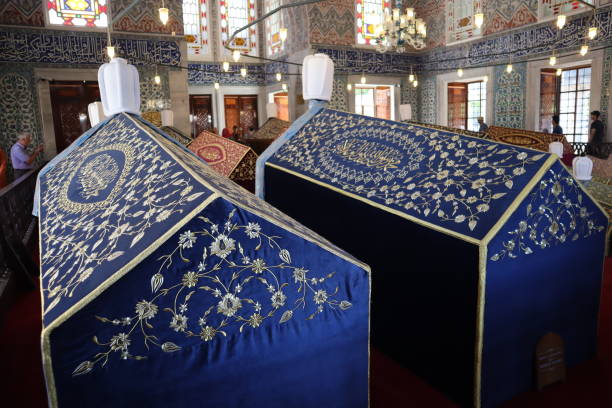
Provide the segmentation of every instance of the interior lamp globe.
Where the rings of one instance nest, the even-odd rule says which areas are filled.
[[[159,11],[159,18],[163,25],[166,25],[169,20],[169,9],[164,7],[160,8],[159,7],[158,13]]]
[[[484,14],[482,13],[478,13],[474,15],[474,23],[477,28],[481,28],[483,26],[484,22]]]
[[[558,28],[558,29],[562,29],[565,26],[567,18],[566,15],[562,14],[561,14],[557,17],[556,24]]]

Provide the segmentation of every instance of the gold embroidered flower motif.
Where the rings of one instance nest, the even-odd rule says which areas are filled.
[[[220,234],[211,245],[210,248],[211,254],[215,255],[221,258],[226,258],[235,248],[235,243],[234,239],[228,237],[222,234]]]
[[[314,178],[393,209],[409,212],[413,215],[430,218],[435,217],[436,221],[464,224],[469,231],[474,231],[479,224],[482,214],[489,212],[493,201],[503,199],[514,186],[514,179],[527,173],[528,169],[538,169],[545,153],[528,153],[519,148],[464,136],[459,136],[406,124],[400,124],[371,119],[359,119],[360,128],[356,130],[353,115],[325,109],[317,115],[317,121],[308,123],[286,144],[281,147],[272,158],[270,162]],[[378,154],[391,148],[397,153],[399,162],[393,166],[382,169],[374,167],[365,168],[355,164],[354,156],[358,155],[363,163]],[[369,148],[348,150],[347,147],[365,146]],[[401,130],[414,133],[409,138]],[[340,155],[337,146],[345,146]],[[459,226],[450,227],[461,230]],[[335,124],[326,128],[329,123]]]
[[[221,300],[217,305],[217,309],[218,313],[222,314],[228,317],[231,317],[242,307],[240,299],[236,296],[232,294],[228,293]]]
[[[198,276],[196,272],[194,272],[190,271],[183,275],[182,280],[182,284],[186,287],[190,288],[195,287],[198,281]]]
[[[503,248],[491,256],[489,260],[496,261],[503,260],[506,256],[512,259],[522,255],[532,254],[535,248],[545,249],[553,245],[565,243],[568,239],[574,241],[604,230],[604,226],[598,225],[590,218],[594,215],[582,204],[583,194],[579,187],[571,176],[562,174],[552,168],[547,172],[547,177],[541,180],[539,184],[530,195],[527,207],[527,215],[525,219],[519,221],[516,228],[508,232],[510,238],[502,242]],[[572,201],[569,197],[575,197],[576,202]]]
[[[206,217],[197,217],[208,226],[199,230],[193,229],[180,233],[175,248],[167,254],[157,258],[160,263],[159,269],[153,273],[146,290],[151,290],[151,298],[136,302],[133,315],[112,319],[96,316],[101,322],[123,327],[121,331],[104,344],[95,337],[94,342],[108,350],[96,354],[92,361],[84,361],[73,371],[73,375],[83,375],[90,372],[99,364],[107,364],[111,353],[117,352],[121,359],[143,359],[147,356],[132,356],[127,347],[135,340],[128,336],[141,335],[146,348],[156,347],[164,353],[171,353],[181,349],[181,345],[171,342],[159,343],[158,337],[150,332],[158,328],[147,322],[155,317],[159,323],[159,310],[168,313],[167,327],[186,337],[196,337],[205,342],[211,342],[217,338],[227,336],[227,331],[238,325],[239,334],[247,329],[258,330],[267,319],[274,319],[277,324],[286,324],[309,306],[311,313],[304,319],[311,320],[329,308],[342,311],[348,311],[352,306],[351,301],[335,299],[338,289],[333,293],[328,292],[324,286],[328,280],[333,279],[335,271],[318,276],[302,267],[294,266],[291,251],[278,245],[281,237],[266,234],[258,223],[239,225],[233,221],[236,210],[232,210],[223,224],[214,223]],[[175,277],[172,266],[175,259],[198,264],[197,271],[190,271]],[[213,300],[205,310],[199,310],[191,301],[198,296],[206,296]],[[254,299],[252,288],[262,286],[268,295]],[[270,247],[277,252],[277,263],[268,257],[268,263],[256,255],[269,256]],[[192,317],[198,321],[197,330],[192,331],[188,324],[190,311],[196,314]],[[248,260],[244,246],[250,244],[254,260]],[[233,257],[248,261],[241,264],[234,263]],[[288,296],[290,290],[296,298],[289,303]],[[185,242],[194,242],[192,247],[184,247]],[[246,238],[242,243],[234,239]],[[246,234],[237,234],[242,229]],[[170,307],[163,307],[164,301]]]
[[[158,309],[157,305],[154,304],[145,300],[142,300],[136,304],[135,310],[137,315],[140,319],[145,320],[153,318],[157,313]]]

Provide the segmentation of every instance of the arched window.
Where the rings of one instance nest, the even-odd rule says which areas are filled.
[[[228,44],[230,36],[238,29],[255,20],[256,16],[255,0],[220,0],[219,5],[221,32],[221,40],[223,45],[229,45],[230,48],[254,55],[257,55],[257,33],[255,25],[241,32],[235,37],[231,44]]]
[[[481,0],[448,0],[446,7],[447,43],[451,43],[469,39],[482,35],[482,29],[475,26],[474,19],[474,15],[478,10],[482,10]]]
[[[184,31],[188,44],[188,57],[195,58],[209,54],[208,43],[209,45],[208,28],[208,8],[207,0],[183,0],[183,19]]]
[[[49,25],[57,25],[71,27],[89,27],[93,28],[97,27],[102,28],[107,27],[108,21],[107,6],[108,0],[45,0],[44,4],[47,10],[47,20]]]
[[[385,17],[385,13],[390,14],[391,10],[390,0],[356,0],[356,11],[357,33],[357,44],[366,45],[374,45],[374,37],[377,25],[382,23]]]
[[[266,50],[267,56],[273,56],[281,52],[284,48],[283,42],[281,41],[280,30],[282,26],[282,11],[274,14],[265,20],[266,37]],[[266,13],[281,6],[281,0],[265,0],[264,9]]]

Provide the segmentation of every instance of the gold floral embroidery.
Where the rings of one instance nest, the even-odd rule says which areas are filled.
[[[502,243],[503,248],[489,258],[493,261],[499,261],[506,257],[515,258],[519,256],[532,254],[536,248],[544,249],[556,245],[563,244],[568,240],[575,241],[581,238],[586,238],[595,233],[603,231],[605,227],[597,224],[593,213],[588,210],[583,193],[575,180],[565,172],[557,172],[552,167],[548,172],[548,177],[542,179],[529,196],[526,212],[526,217],[518,222],[514,229],[507,232],[511,236]]]
[[[274,155],[270,162],[321,180],[343,190],[406,213],[443,222],[466,225],[469,231],[473,231],[495,202],[510,193],[518,194],[513,190],[515,179],[527,173],[527,169],[539,168],[547,155],[480,139],[441,132],[408,124],[380,120],[325,109],[317,115]]]
[[[162,155],[161,149],[150,136],[142,133],[129,117],[122,115],[109,122],[82,146],[74,151],[41,178],[43,209],[40,220],[41,236],[41,261],[45,315],[64,299],[72,297],[76,289],[90,278],[95,271],[106,263],[124,257],[127,249],[137,244],[154,225],[161,223],[177,212],[182,211],[206,192],[193,191],[195,186],[186,175],[184,169]],[[125,162],[118,178],[103,189],[113,189],[106,197],[92,195],[89,200],[82,196],[78,203],[67,196],[71,182],[82,183],[98,165],[88,167],[87,163],[92,163],[110,151],[121,152],[125,157]],[[90,183],[85,190],[89,196],[106,182],[102,180]]]
[[[65,210],[71,212],[80,212],[93,211],[106,206],[115,199],[122,187],[134,161],[134,152],[130,145],[122,143],[108,145],[92,151],[82,156],[81,163],[86,163],[82,166],[74,166],[67,180],[61,187],[61,195],[59,199],[59,205]],[[83,190],[82,200],[76,201],[68,196],[69,190],[73,181],[77,182]],[[110,152],[120,152],[124,159],[124,163],[121,168],[115,159],[111,157]],[[101,191],[113,184],[112,189],[104,198],[93,201],[87,199],[97,198]]]
[[[164,342],[152,333],[154,328],[165,324],[170,329],[187,337],[198,337],[205,342],[212,341],[220,336],[227,337],[229,329],[241,333],[247,329],[258,329],[267,319],[274,319],[279,325],[288,322],[299,312],[309,309],[304,319],[310,320],[324,312],[326,308],[345,311],[353,306],[349,301],[335,299],[339,291],[338,285],[333,291],[328,291],[326,283],[336,275],[333,271],[319,274],[302,267],[293,265],[290,251],[280,245],[283,238],[266,234],[257,222],[240,224],[235,221],[236,210],[231,210],[222,226],[203,216],[198,216],[206,227],[197,231],[185,230],[179,235],[177,244],[171,252],[157,258],[160,266],[150,279],[151,298],[137,301],[132,314],[119,318],[95,317],[100,321],[123,328],[104,342],[95,337],[93,341],[107,350],[95,354],[93,359],[80,363],[73,372],[74,376],[88,373],[98,364],[105,365],[112,353],[118,353],[121,359],[143,359],[148,357],[130,354],[130,346],[137,338],[142,339],[147,349],[158,348],[165,352],[174,352],[180,350],[181,346],[169,341]],[[180,279],[172,275],[174,262],[198,264],[194,270],[180,270]],[[206,310],[194,310],[193,300],[203,296],[214,300]],[[270,249],[278,255],[277,261],[263,260],[264,253],[269,254]],[[298,298],[290,304],[287,298],[290,290]],[[205,240],[203,252],[201,240]],[[262,299],[260,294],[268,292]],[[191,256],[198,256],[197,261]]]

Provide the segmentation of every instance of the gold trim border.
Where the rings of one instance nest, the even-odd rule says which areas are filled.
[[[550,155],[525,186],[519,193],[479,244],[479,274],[477,300],[476,329],[474,381],[474,407],[479,408],[481,405],[482,355],[484,343],[484,321],[486,294],[487,261],[488,247],[489,243],[499,232],[533,189],[537,183],[539,183],[545,174],[558,160],[556,156]]]
[[[43,328],[41,336],[44,374],[46,382],[49,402],[49,406],[54,407],[58,407],[57,394],[54,379],[50,346],[50,335],[52,331],[63,323],[96,298],[153,252],[199,213],[215,200],[220,197],[217,193],[213,193],[187,215],[153,242],[149,246],[103,282],[94,290],[82,298],[49,324],[49,326]]]
[[[209,197],[173,226],[138,255],[102,283],[94,290],[80,300],[55,319],[45,328],[44,323],[44,302],[42,277],[40,281],[41,315],[43,326],[41,337],[41,348],[48,403],[51,408],[58,408],[57,392],[55,385],[51,352],[50,338],[51,332],[96,298],[118,280],[134,268],[137,264],[156,250],[162,244],[214,201],[218,198],[222,198],[236,206],[252,213],[270,222],[279,223],[277,220],[260,211],[251,208],[247,208],[241,203],[237,202],[211,186],[198,174],[189,167],[152,134],[153,129],[145,129],[137,120],[126,114],[120,114],[127,118],[141,130],[168,154],[186,171],[212,193]],[[371,310],[371,270],[369,266],[343,253],[332,246],[325,246],[296,230],[288,224],[281,220],[280,224],[284,229],[305,240],[329,252],[362,269],[368,274],[369,280],[370,305],[368,310]],[[39,256],[42,263],[42,246],[40,222],[40,208],[42,200],[38,201],[39,212]],[[371,334],[371,316],[368,316],[368,345],[370,344]],[[370,376],[370,353],[368,349],[368,383]],[[368,391],[368,400],[371,395]]]
[[[294,171],[266,161],[265,165],[275,169],[279,170],[321,186],[369,205],[387,212],[409,220],[417,224],[422,225],[437,231],[476,245],[480,244],[480,240],[445,228],[429,222],[425,221],[413,216],[375,202],[363,197],[343,190],[323,182],[309,177]]]

